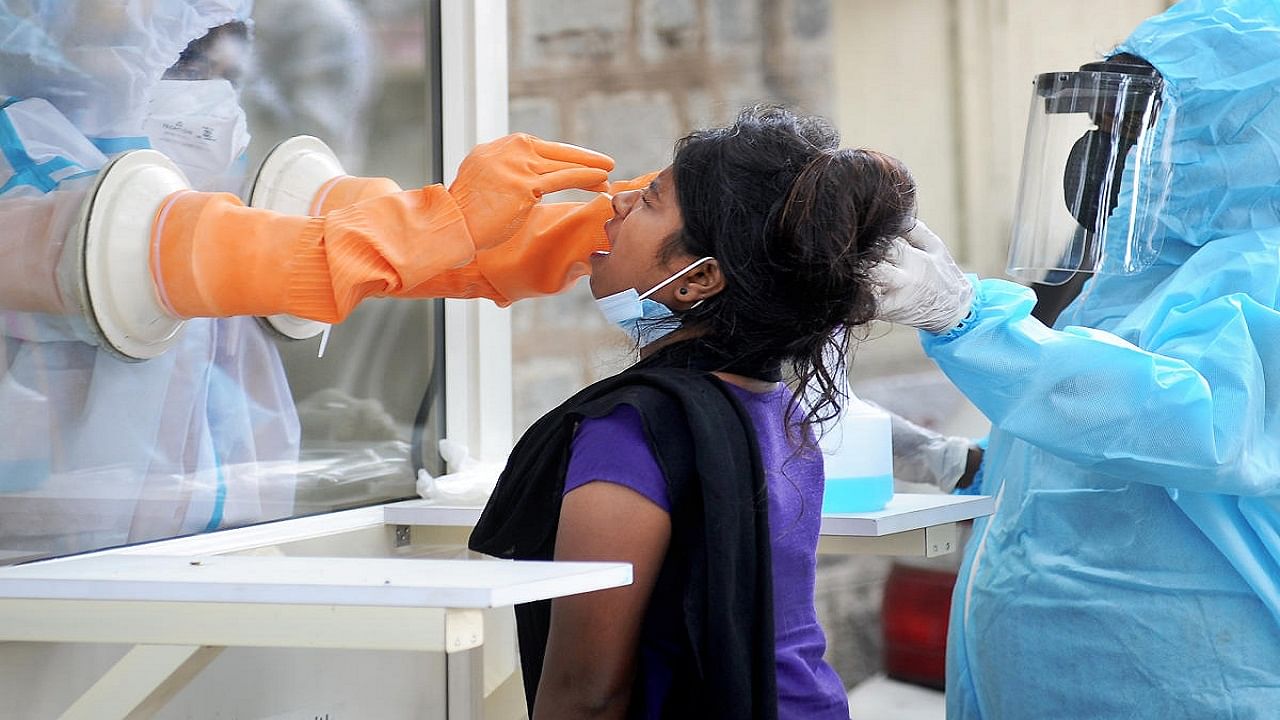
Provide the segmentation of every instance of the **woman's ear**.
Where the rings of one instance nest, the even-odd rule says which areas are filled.
[[[687,309],[692,306],[714,296],[722,291],[725,285],[725,279],[717,260],[712,257],[689,272],[676,283],[675,298],[680,304],[682,309]]]

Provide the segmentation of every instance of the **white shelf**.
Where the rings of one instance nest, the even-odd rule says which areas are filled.
[[[820,532],[823,537],[878,537],[972,519],[991,514],[994,509],[994,498],[990,496],[963,496],[936,494],[895,494],[886,507],[880,511],[868,513],[824,514]]]
[[[383,506],[383,519],[386,524],[397,525],[448,527],[474,527],[481,515],[483,508],[438,505],[426,500],[408,500]]]
[[[78,559],[0,568],[0,599],[231,603],[476,609],[500,607],[630,584],[632,567],[625,563],[536,562],[524,561],[230,556],[192,557],[122,555]]]
[[[877,537],[963,521],[990,514],[994,507],[994,499],[988,496],[961,496],[937,494],[895,494],[884,510],[870,513],[824,514],[820,534],[827,537]],[[433,505],[425,500],[410,500],[383,506],[384,522],[394,525],[448,527],[473,527],[480,516],[482,508]]]

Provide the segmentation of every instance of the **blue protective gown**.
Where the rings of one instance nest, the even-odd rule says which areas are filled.
[[[1171,193],[1162,205],[1145,207],[1160,228],[1156,262],[1135,276],[1095,276],[1051,330],[1029,316],[1035,300],[1030,290],[998,279],[977,282],[973,312],[961,326],[941,336],[923,334],[926,351],[994,424],[980,491],[997,496],[995,515],[976,524],[953,596],[948,659],[947,697],[949,718],[1280,718],[1280,286],[1280,4],[1274,0],[1190,1],[1145,22],[1118,48],[1152,62],[1167,82],[1157,130],[1168,139],[1173,164]]]

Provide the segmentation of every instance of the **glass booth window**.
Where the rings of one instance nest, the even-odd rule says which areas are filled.
[[[236,0],[197,4],[184,0],[128,0],[110,5],[85,0],[0,11],[0,23],[14,42],[0,49],[0,329],[0,565],[412,497],[418,468],[439,472],[436,448],[443,420],[442,311],[439,301],[367,301],[329,332],[320,358],[321,337],[289,340],[262,317],[189,318],[169,348],[147,360],[125,359],[101,342],[103,331],[74,308],[83,276],[67,270],[75,259],[94,272],[77,238],[100,169],[124,151],[149,147],[166,152],[197,190],[231,191],[248,200],[258,166],[277,143],[296,134],[314,135],[331,147],[347,174],[387,177],[408,188],[439,180],[438,3],[422,0],[368,3],[354,0]],[[204,129],[185,144],[163,136],[195,127]]]

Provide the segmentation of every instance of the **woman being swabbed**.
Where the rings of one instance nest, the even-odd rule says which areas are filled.
[[[694,132],[677,143],[674,161],[644,189],[616,194],[606,230],[612,250],[592,259],[591,290],[605,315],[631,334],[641,351],[638,364],[587,388],[536,422],[518,443],[471,538],[472,549],[503,558],[631,562],[635,581],[629,586],[521,606],[517,610],[521,659],[531,718],[849,718],[844,685],[823,659],[826,641],[813,607],[824,470],[813,427],[839,408],[847,332],[872,320],[876,298],[867,272],[914,222],[914,182],[900,162],[874,151],[838,149],[838,135],[827,122],[773,106],[745,109],[729,127]]]

